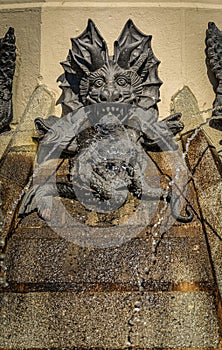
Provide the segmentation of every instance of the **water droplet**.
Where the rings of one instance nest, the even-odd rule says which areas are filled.
[[[145,268],[145,274],[148,275],[150,271],[149,268]]]
[[[0,247],[4,247],[5,245],[5,238],[1,237],[0,240]]]
[[[3,302],[8,302],[8,296],[4,295],[6,296],[3,296],[3,300],[2,298]]]
[[[128,341],[126,341],[126,345],[127,347],[131,347],[132,345],[132,343]]]
[[[6,281],[5,277],[0,277],[0,285],[2,285],[3,287],[4,283],[6,283]]]

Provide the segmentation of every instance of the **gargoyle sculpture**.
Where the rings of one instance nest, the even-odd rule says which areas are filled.
[[[151,36],[144,35],[136,28],[131,20],[127,22],[119,38],[114,44],[114,56],[110,58],[106,44],[92,21],[89,20],[87,28],[79,37],[71,39],[72,45],[72,49],[70,50],[66,61],[61,63],[65,72],[59,79],[63,93],[59,101],[63,107],[63,116],[79,107],[95,103],[108,102],[130,103],[146,109],[152,108],[157,110],[157,103],[159,100],[159,89],[162,83],[158,76],[157,68],[160,62],[155,57],[151,47]]]
[[[215,89],[216,94],[216,98],[213,104],[213,108],[219,108],[213,111],[212,117],[209,123],[210,126],[217,129],[222,130],[222,33],[213,22],[208,22],[208,29],[206,32],[206,47],[207,63],[208,67],[213,74],[216,80],[217,84]]]
[[[179,114],[171,115],[163,121],[158,121],[158,114],[159,88],[162,83],[158,76],[157,69],[159,62],[154,55],[151,46],[151,36],[144,35],[135,26],[131,20],[127,22],[119,38],[114,45],[114,57],[109,56],[106,44],[93,22],[89,20],[87,28],[79,37],[72,39],[72,48],[69,53],[66,61],[62,63],[65,72],[59,79],[62,83],[61,87],[63,91],[59,101],[63,107],[62,118],[51,117],[47,119],[37,118],[35,122],[41,137],[38,155],[38,161],[39,167],[51,158],[70,157],[70,183],[62,183],[48,182],[44,185],[35,184],[25,196],[19,212],[24,215],[36,209],[44,219],[50,219],[50,205],[52,196],[58,196],[77,199],[81,198],[87,208],[91,209],[96,206],[98,211],[114,210],[125,203],[128,191],[139,199],[166,198],[171,204],[173,214],[179,221],[188,222],[192,220],[192,214],[187,206],[186,210],[187,216],[180,215],[175,195],[169,189],[167,194],[162,188],[150,188],[146,183],[143,171],[147,151],[155,151],[176,150],[177,146],[172,137],[183,129]]]
[[[15,54],[16,49],[15,42],[14,29],[10,27],[4,38],[0,38],[0,132],[10,129],[9,125],[12,120],[13,116],[12,103],[12,84],[15,68],[16,52]]]

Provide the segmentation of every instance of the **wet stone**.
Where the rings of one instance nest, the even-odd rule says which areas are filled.
[[[196,293],[175,293],[158,293],[154,295],[147,293],[141,298],[142,305],[140,310],[137,315],[137,321],[132,334],[132,343],[139,347],[155,347],[163,349],[168,348],[197,348],[201,347],[206,348],[217,348],[220,338],[218,332],[218,323],[214,306],[214,295],[202,292]]]
[[[188,152],[187,156],[190,169],[195,178],[195,183],[197,183],[198,187],[208,186],[211,184],[221,180],[221,175],[222,167],[219,158],[215,153],[212,148],[209,144],[206,137],[203,132],[204,131],[199,131],[192,141],[190,143]],[[183,143],[185,148],[190,137],[192,137],[193,133],[190,133],[183,136]]]
[[[199,191],[199,199],[204,219],[205,226],[208,228],[209,226],[213,228],[219,237],[222,239],[222,179],[221,181],[207,188],[200,190]]]
[[[35,158],[35,154],[30,152],[9,152],[6,156],[2,161],[0,165],[0,175],[10,180],[11,180],[21,186],[25,186],[27,182],[32,173],[33,166],[33,162]]]
[[[199,160],[198,164],[195,168],[195,170],[193,173],[195,180],[195,182],[197,189],[202,188],[209,187],[210,184],[213,184],[221,180],[221,176],[220,169],[218,169],[217,165],[212,156],[212,152],[209,148],[205,153],[201,160]],[[221,165],[221,171],[222,169],[222,163]]]
[[[4,335],[0,340],[0,348],[9,345],[10,349],[53,348],[71,347],[96,348],[108,348],[117,349],[126,348],[130,333],[131,344],[136,348],[196,348],[216,348],[219,342],[218,324],[214,302],[214,296],[210,293],[197,292],[181,293],[176,292],[166,293],[146,293],[142,296],[138,293],[73,293],[29,293],[25,294],[13,293],[7,295],[7,304],[3,304],[2,311],[5,315],[4,324],[0,324],[0,333]],[[136,315],[133,314],[134,305],[138,305]],[[133,326],[129,326],[130,321]]]
[[[47,223],[42,219],[38,216],[37,212],[33,212],[28,215],[29,216],[21,217],[20,216],[19,226],[22,227],[29,227],[33,228],[38,227],[36,228],[42,227],[46,227],[47,225]]]
[[[217,282],[221,297],[222,299],[222,247],[221,240],[208,226],[207,229],[207,235],[211,253],[212,258],[213,262],[213,265],[216,277]]]
[[[14,131],[10,130],[12,131],[5,132],[0,134],[0,160],[6,151],[9,145],[14,133]]]
[[[156,164],[160,170],[160,173],[167,176],[171,177],[175,177],[176,173],[176,170],[177,166],[181,166],[181,173],[186,176],[188,174],[185,163],[184,164],[182,156],[182,152],[179,148],[178,150],[162,152],[149,152],[150,157],[153,161],[155,165]]]
[[[160,241],[157,251],[155,267],[152,262],[152,244],[151,236],[145,237],[132,238],[116,247],[95,247],[79,246],[76,242],[75,232],[79,234],[79,229],[72,228],[69,240],[58,236],[56,231],[45,229],[22,229],[9,242],[6,260],[8,281],[11,286],[18,284],[27,284],[25,288],[37,290],[41,287],[45,291],[55,283],[54,289],[61,288],[66,290],[70,288],[80,290],[84,287],[93,290],[99,285],[107,290],[122,288],[128,290],[139,290],[138,280],[145,278],[144,289],[153,290],[168,290],[176,288],[177,284],[181,282],[196,283],[201,288],[214,288],[212,270],[204,238],[201,232],[201,227],[193,226],[194,235],[190,237],[185,237],[180,234],[180,226],[172,228]],[[149,274],[144,273],[148,269],[150,270]],[[73,242],[70,241],[73,236]]]
[[[1,183],[0,192],[0,197],[3,204],[2,209],[3,216],[5,224],[4,236],[5,235],[6,235],[8,231],[8,230],[11,226],[17,205],[19,201],[22,191],[22,187],[21,187],[15,183],[10,180],[0,176],[0,185]]]
[[[3,336],[0,340],[0,347],[5,347],[8,341],[11,349],[26,348],[55,348],[69,347],[73,346],[90,348],[94,347],[111,348],[120,348],[124,347],[127,337],[128,327],[128,321],[133,303],[132,298],[129,294],[109,293],[105,294],[101,293],[37,293],[19,294],[13,293],[8,296],[7,309],[3,309],[6,313],[5,325],[0,324],[0,332]]]

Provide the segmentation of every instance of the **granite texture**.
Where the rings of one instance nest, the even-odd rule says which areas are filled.
[[[2,335],[0,342],[0,347],[13,349],[50,348],[57,348],[61,349],[67,347],[82,348],[120,349],[132,346],[136,348],[193,348],[197,347],[210,348],[216,348],[219,342],[218,325],[214,303],[214,297],[211,293],[195,292],[146,293],[142,296],[138,293],[128,293],[124,292],[106,293],[98,292],[82,293],[63,292],[65,293],[13,293],[3,296],[2,306],[3,322],[0,326],[0,331]]]

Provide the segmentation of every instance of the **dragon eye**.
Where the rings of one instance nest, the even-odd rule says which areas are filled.
[[[93,85],[97,88],[102,87],[104,84],[104,80],[101,78],[96,79],[93,83]]]
[[[128,83],[127,79],[123,77],[120,77],[116,79],[116,83],[120,86],[124,86],[123,87],[127,85]]]

